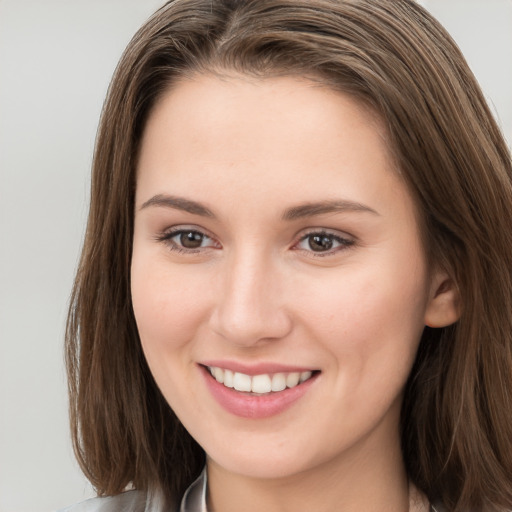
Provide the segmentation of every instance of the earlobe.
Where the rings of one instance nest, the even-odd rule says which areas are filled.
[[[460,297],[458,289],[453,279],[444,273],[436,273],[433,279],[429,301],[425,313],[424,325],[434,328],[438,328],[445,327],[454,323],[460,318]]]

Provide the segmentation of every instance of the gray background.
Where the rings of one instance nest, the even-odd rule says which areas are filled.
[[[140,24],[163,2],[158,0],[0,0],[0,512],[29,512],[50,511],[93,495],[93,491],[79,471],[73,458],[68,431],[62,345],[66,308],[83,233],[87,209],[89,170],[98,117],[109,80],[122,50]],[[465,53],[499,119],[508,140],[512,140],[512,0],[427,0],[422,3],[445,24]]]

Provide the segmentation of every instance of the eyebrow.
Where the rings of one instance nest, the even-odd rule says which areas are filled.
[[[355,212],[364,212],[379,215],[377,211],[367,206],[360,203],[347,200],[327,200],[317,202],[305,203],[286,209],[281,218],[286,221],[292,221],[308,217],[332,213]],[[171,208],[187,212],[196,215],[205,217],[216,218],[211,210],[199,202],[176,196],[160,194],[157,194],[145,202],[140,208],[140,210],[153,206]]]
[[[289,208],[283,214],[282,218],[287,221],[291,221],[307,217],[332,213],[355,212],[364,212],[376,215],[380,215],[377,211],[367,206],[360,203],[347,200],[327,200],[325,201],[308,203]]]
[[[200,203],[187,199],[175,196],[159,194],[154,196],[144,203],[140,208],[141,210],[151,206],[157,206],[171,208],[181,210],[193,214],[201,216],[214,218],[215,216],[209,209]]]

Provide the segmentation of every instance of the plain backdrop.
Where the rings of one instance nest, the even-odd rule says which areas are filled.
[[[0,512],[38,512],[53,510],[94,495],[93,491],[74,462],[68,430],[66,387],[62,347],[66,309],[85,225],[87,211],[89,171],[98,118],[109,81],[122,50],[141,23],[163,2],[159,0],[0,0]],[[510,143],[512,129],[512,0],[426,0],[421,2],[443,22],[463,49],[489,100]]]

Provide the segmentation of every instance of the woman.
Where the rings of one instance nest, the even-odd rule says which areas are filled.
[[[512,196],[510,155],[475,80],[455,44],[434,19],[412,1],[398,0],[175,0],[165,5],[140,29],[124,53],[110,87],[99,130],[94,165],[89,222],[69,315],[67,345],[73,434],[78,461],[101,497],[81,505],[84,510],[280,510],[394,510],[501,511],[512,508],[511,343]]]

